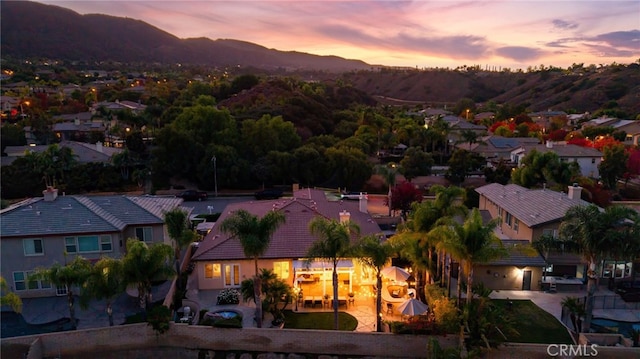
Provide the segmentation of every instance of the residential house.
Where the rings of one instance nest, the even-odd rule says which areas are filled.
[[[529,113],[528,115],[533,121],[533,122],[541,127],[545,133],[549,133],[552,128],[552,123],[558,128],[563,128],[567,125],[568,121],[567,114],[563,111],[559,111],[547,110],[549,111],[544,111]]]
[[[318,238],[311,234],[308,227],[310,222],[318,216],[331,220],[352,221],[360,227],[361,235],[376,235],[384,238],[383,232],[367,211],[367,200],[364,195],[357,201],[329,200],[323,190],[309,189],[295,190],[292,198],[283,198],[275,200],[263,200],[229,204],[216,222],[221,223],[236,211],[243,209],[260,218],[270,211],[279,211],[285,215],[286,222],[278,228],[272,237],[269,247],[259,260],[258,267],[273,270],[279,277],[293,286],[306,286],[305,293],[310,293],[312,285],[317,294],[331,293],[331,281],[332,265],[321,261],[309,262],[306,257],[308,249]],[[238,240],[221,231],[219,226],[215,226],[199,244],[191,260],[196,263],[199,290],[213,290],[239,286],[243,280],[253,277],[255,272],[253,259],[246,257]],[[350,258],[342,258],[338,265],[341,297],[354,291],[354,286],[375,283],[374,273]]]
[[[119,258],[123,256],[126,250],[126,239],[136,238],[150,244],[159,243],[171,244],[164,223],[164,213],[182,205],[182,198],[164,198],[148,196],[125,196],[121,195],[101,196],[58,196],[57,190],[50,189],[43,191],[44,197],[28,199],[0,211],[1,274],[7,281],[12,291],[24,298],[53,296],[66,294],[66,288],[56,288],[46,281],[29,282],[29,274],[39,267],[48,267],[56,263],[64,263],[79,255],[95,262],[104,256]]]
[[[584,126],[608,127],[612,127],[616,131],[621,131],[626,133],[626,135],[624,143],[627,145],[632,145],[636,146],[640,144],[640,120],[623,120],[615,118],[609,118],[605,117],[591,120],[584,124]]]
[[[80,163],[89,163],[94,162],[109,163],[114,155],[123,152],[122,148],[106,147],[100,142],[93,144],[71,141],[63,141],[58,144],[61,147],[67,147],[71,149],[76,159]],[[2,166],[9,165],[16,159],[23,156],[27,153],[31,152],[40,153],[45,151],[50,146],[46,145],[37,145],[35,146],[8,146],[4,149],[7,156],[2,156]]]
[[[488,211],[492,218],[500,218],[498,228],[502,238],[525,240],[531,243],[537,240],[543,235],[557,236],[560,224],[569,208],[576,206],[586,206],[590,203],[581,199],[582,186],[569,186],[567,194],[545,189],[529,189],[513,184],[504,185],[493,183],[475,189],[479,194],[479,209]],[[578,255],[567,253],[542,253],[550,267],[548,271],[550,275],[568,276],[580,279],[584,278],[585,266],[584,262]]]
[[[586,177],[595,178],[600,178],[598,167],[602,161],[603,153],[596,149],[589,147],[584,147],[563,142],[559,142],[547,141],[547,144],[524,144],[518,148],[513,150],[511,154],[511,161],[520,166],[523,158],[533,150],[543,153],[549,152],[553,152],[557,154],[561,161],[568,162],[575,162],[579,165],[581,175]]]
[[[468,142],[456,144],[456,147],[476,153],[486,158],[488,162],[495,164],[502,160],[503,161],[511,162],[511,155],[514,150],[521,147],[523,145],[534,145],[539,144],[539,139],[531,137],[517,137],[511,138],[494,135],[481,137],[476,143],[469,144]]]

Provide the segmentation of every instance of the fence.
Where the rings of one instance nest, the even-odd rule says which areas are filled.
[[[593,296],[593,309],[609,309],[632,310],[640,310],[640,302],[625,302],[620,296],[616,295],[611,295],[607,296]],[[587,296],[577,299],[581,303],[586,303]]]

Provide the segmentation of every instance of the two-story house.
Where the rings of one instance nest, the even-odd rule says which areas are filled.
[[[164,223],[164,213],[182,205],[182,198],[166,198],[147,196],[112,195],[108,196],[57,196],[57,190],[44,190],[44,197],[29,199],[0,211],[0,225],[1,273],[13,291],[23,298],[65,295],[67,288],[56,288],[46,281],[29,282],[29,275],[37,268],[46,268],[57,262],[63,264],[79,254],[93,262],[104,256],[119,258],[123,256],[126,250],[126,239],[136,238],[150,244],[155,243],[164,243],[171,244]]]
[[[584,147],[563,142],[559,142],[547,141],[547,144],[524,144],[515,149],[511,153],[511,161],[518,165],[521,165],[522,159],[533,150],[541,153],[550,152],[556,153],[561,161],[566,162],[575,162],[579,165],[581,175],[586,177],[595,178],[599,178],[599,172],[598,167],[602,161],[603,153],[596,149],[589,147]]]

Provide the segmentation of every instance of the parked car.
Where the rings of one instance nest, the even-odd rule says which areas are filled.
[[[180,197],[185,201],[202,201],[207,199],[208,198],[208,194],[207,193],[203,191],[191,190],[186,190],[179,194],[178,197]]]
[[[268,188],[270,189],[266,189],[256,192],[255,193],[255,197],[257,200],[270,199],[277,199],[283,196],[283,190],[276,188]]]
[[[350,192],[346,192],[341,195],[341,198],[345,200],[359,200],[361,194],[365,196],[365,198],[368,198],[368,196],[366,192],[362,192],[352,191]]]

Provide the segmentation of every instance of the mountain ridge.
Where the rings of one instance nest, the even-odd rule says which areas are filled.
[[[0,30],[2,34],[1,51],[3,55],[18,58],[46,58],[68,60],[131,62],[150,62],[204,64],[218,66],[250,66],[266,69],[280,68],[322,70],[338,72],[370,68],[372,66],[360,60],[346,59],[336,56],[322,56],[293,51],[281,51],[245,41],[229,39],[191,38],[181,39],[141,20],[98,14],[81,15],[71,10],[55,5],[48,5],[27,1],[1,1],[0,6],[2,21]]]

